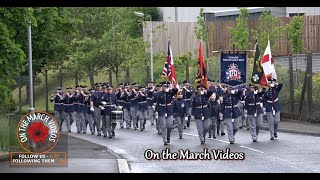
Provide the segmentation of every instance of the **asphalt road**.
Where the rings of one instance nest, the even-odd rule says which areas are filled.
[[[4,162],[0,163],[0,173],[119,173],[117,158],[114,154],[110,153],[106,147],[77,138],[67,135],[61,134],[60,138],[56,146],[51,152],[67,152],[68,162],[67,167],[24,167],[9,167],[9,162]]]
[[[130,129],[120,129],[118,124],[116,131],[116,137],[112,139],[100,137],[88,134],[75,134],[75,125],[73,125],[73,132],[69,135],[84,139],[107,147],[128,161],[129,166],[132,173],[231,173],[320,173],[320,137],[278,132],[278,139],[271,141],[269,132],[264,130],[260,131],[258,142],[253,143],[249,131],[241,128],[236,135],[236,142],[232,146],[228,141],[227,136],[218,136],[217,139],[207,139],[205,145],[200,145],[200,141],[196,131],[194,122],[193,121],[189,129],[184,130],[183,139],[178,139],[178,134],[177,129],[172,130],[171,143],[167,146],[163,146],[162,137],[156,133],[155,126],[151,126],[147,121],[146,130],[142,131]],[[144,156],[145,150],[151,149],[155,152],[160,152],[169,147],[171,152],[178,152],[179,149],[188,149],[192,152],[202,152],[204,148],[208,148],[208,150],[217,149],[225,150],[229,147],[231,152],[242,152],[246,155],[244,160],[151,160],[147,160]],[[79,146],[78,150],[82,149]]]

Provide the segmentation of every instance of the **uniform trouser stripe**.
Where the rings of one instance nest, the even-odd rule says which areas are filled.
[[[173,116],[171,116],[167,117],[167,118],[163,116],[159,116],[160,126],[162,132],[163,142],[167,142],[168,137],[170,140],[170,137],[173,125]]]

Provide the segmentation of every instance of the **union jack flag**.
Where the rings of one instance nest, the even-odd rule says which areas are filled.
[[[162,76],[160,77],[166,78],[170,81],[173,86],[173,88],[178,88],[175,70],[174,65],[173,59],[172,56],[172,50],[170,44],[170,40],[168,43],[168,50],[166,60],[164,67],[162,71]]]

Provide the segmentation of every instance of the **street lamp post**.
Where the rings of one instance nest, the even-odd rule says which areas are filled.
[[[151,80],[153,83],[153,31],[152,16],[148,14],[146,14],[139,12],[134,12],[135,15],[140,17],[149,16],[151,25],[150,43],[151,58],[150,65],[150,72]]]
[[[33,112],[34,110],[33,93],[33,78],[32,61],[32,47],[31,30],[31,22],[29,22],[28,31],[28,57],[29,73],[29,101],[30,103],[29,112]]]

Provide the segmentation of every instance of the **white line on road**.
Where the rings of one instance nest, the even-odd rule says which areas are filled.
[[[129,164],[128,166],[127,160],[123,159],[117,159],[118,163],[119,171],[121,173],[130,173]]]
[[[218,139],[211,139],[217,141],[218,141],[229,144],[230,142]]]
[[[251,150],[256,152],[263,153],[265,152],[263,152],[258,150],[248,147],[241,145],[240,147]]]
[[[275,159],[276,159],[289,164],[295,164],[295,163],[285,160],[275,157]]]

